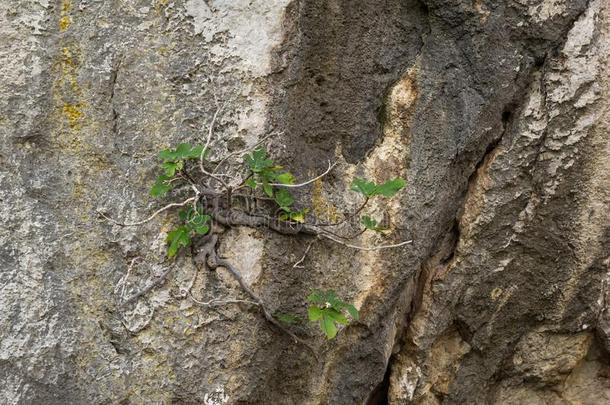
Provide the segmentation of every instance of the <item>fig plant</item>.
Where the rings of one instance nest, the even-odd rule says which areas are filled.
[[[144,224],[163,212],[177,208],[176,226],[166,234],[167,258],[173,260],[183,249],[191,248],[200,265],[211,270],[222,267],[227,269],[262,312],[268,321],[297,341],[312,349],[307,343],[297,336],[285,326],[298,322],[300,318],[292,314],[280,314],[272,315],[263,301],[244,281],[239,270],[226,260],[217,255],[218,228],[239,226],[254,227],[265,227],[280,234],[293,235],[300,234],[319,239],[326,239],[350,248],[364,250],[374,250],[399,247],[409,244],[410,240],[388,245],[360,246],[351,242],[364,232],[387,232],[388,228],[364,212],[369,202],[374,198],[392,198],[406,185],[402,178],[394,178],[382,183],[377,183],[356,177],[351,184],[351,190],[361,195],[364,201],[353,213],[345,213],[337,223],[323,223],[317,218],[310,218],[310,209],[299,204],[290,190],[307,186],[327,175],[336,166],[329,163],[328,170],[314,178],[298,184],[293,174],[274,162],[265,149],[260,146],[224,156],[213,161],[207,158],[212,134],[211,128],[205,145],[178,144],[175,148],[162,150],[159,154],[160,164],[160,173],[150,190],[150,196],[157,198],[166,198],[183,194],[186,189],[190,197],[180,202],[173,202],[160,209],[144,220],[129,224],[116,221],[101,213],[106,219],[123,226]],[[317,323],[328,339],[335,338],[340,328],[359,319],[359,312],[354,305],[342,300],[331,290],[313,292],[307,297],[309,321]],[[340,231],[343,225],[362,227],[356,235],[342,235]],[[133,302],[153,287],[148,286],[125,301]],[[242,167],[237,173],[228,174],[236,167]]]

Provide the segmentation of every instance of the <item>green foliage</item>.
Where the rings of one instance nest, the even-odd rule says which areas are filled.
[[[186,161],[190,160],[199,159],[203,151],[203,146],[192,146],[186,143],[181,143],[174,149],[168,149],[162,150],[159,154],[159,158],[162,159],[161,167],[165,173],[159,176],[158,176],[150,191],[151,196],[155,197],[159,197],[164,195],[168,192],[173,189],[174,180],[177,173],[179,173],[184,170]]]
[[[272,184],[291,185],[295,184],[295,177],[289,172],[283,171],[281,166],[276,165],[268,156],[264,149],[260,148],[255,150],[250,154],[246,155],[245,160],[252,173],[245,183],[250,188],[255,189],[260,185],[267,196],[274,199],[277,204],[282,211],[280,215],[280,220],[302,223],[305,221],[305,216],[309,211],[308,207],[298,211],[293,211],[292,206],[295,200],[291,193],[284,188],[271,186]]]
[[[362,194],[367,198],[373,196],[374,192],[375,192],[376,186],[374,182],[370,182],[360,178],[355,178],[351,185],[351,190],[358,192]]]
[[[263,148],[258,148],[251,153],[245,156],[245,160],[251,171],[258,174],[270,170],[274,167],[273,161],[267,157],[267,153]]]
[[[295,178],[291,173],[282,171],[282,166],[275,165],[274,160],[269,159],[266,151],[260,147],[250,154],[246,155],[245,160],[253,175],[245,184],[254,189],[259,185],[262,185],[265,192],[269,197],[273,197],[273,191],[270,184],[275,183],[289,185],[294,184]]]
[[[296,179],[295,178],[291,173],[287,172],[277,175],[276,178],[277,182],[286,185],[290,185],[294,184]]]
[[[372,230],[377,232],[381,232],[387,230],[385,227],[379,226],[378,221],[373,218],[367,215],[363,215],[361,218],[361,222],[364,227],[369,230]]]
[[[171,258],[175,256],[181,248],[190,246],[192,241],[191,238],[196,235],[204,235],[208,233],[210,228],[209,223],[211,216],[204,214],[201,208],[194,209],[192,206],[179,212],[179,217],[183,223],[168,233],[166,240],[168,245],[167,256]]]
[[[150,195],[154,197],[159,197],[165,194],[173,188],[171,183],[172,177],[165,175],[159,175],[156,180],[150,191]]]
[[[392,197],[405,186],[406,183],[404,179],[398,178],[393,179],[381,184],[377,184],[360,178],[355,178],[352,183],[351,190],[358,192],[364,195],[365,197],[370,198],[375,196]]]
[[[328,339],[333,339],[337,333],[339,324],[344,325],[349,325],[349,320],[345,315],[345,311],[355,320],[359,320],[359,313],[355,306],[345,302],[338,298],[335,292],[331,290],[325,291],[315,291],[306,298],[310,304],[308,311],[309,320],[313,322],[318,322],[321,329],[325,334]]]
[[[208,233],[209,229],[209,222],[212,218],[208,215],[204,214],[201,207],[197,207],[195,210],[192,206],[186,209],[179,212],[179,216],[182,221],[184,221],[185,226],[192,232],[198,235],[204,235]]]
[[[284,221],[288,221],[300,223],[304,223],[305,221],[305,216],[309,213],[310,209],[308,208],[304,208],[304,209],[297,211],[287,211],[280,214],[280,219]]]
[[[199,159],[201,155],[203,150],[203,146],[199,145],[193,146],[187,143],[181,143],[174,149],[167,149],[163,150],[159,153],[159,157],[165,162],[178,162],[191,159]]]
[[[191,242],[190,233],[186,226],[179,226],[168,233],[166,240],[167,244],[168,242],[167,256],[171,258],[175,256],[181,247],[186,247],[190,246]]]
[[[294,198],[291,194],[291,193],[284,189],[280,189],[275,192],[275,193],[274,197],[275,201],[282,210],[286,211],[290,211],[290,208],[294,202]]]
[[[279,208],[279,220],[304,223],[310,208],[294,209],[295,199],[285,186],[295,185],[296,180],[294,175],[275,164],[264,149],[259,148],[245,156],[245,163],[250,171],[244,185],[254,190],[260,188]],[[308,317],[310,321],[317,322],[327,338],[332,339],[336,336],[341,325],[348,325],[350,321],[359,319],[359,312],[355,306],[341,300],[333,290],[315,291],[308,296]],[[201,146],[180,143],[175,149],[165,149],[160,152],[162,174],[158,176],[150,191],[152,197],[159,197],[166,194],[182,181],[186,179],[193,181],[188,173],[189,161],[198,160],[208,152]],[[191,246],[193,238],[210,233],[212,217],[204,213],[202,206],[198,205],[179,210],[180,223],[168,233],[166,240],[167,244],[167,257],[174,258],[181,249]],[[370,199],[377,196],[391,198],[405,186],[405,180],[397,178],[379,184],[360,178],[354,178],[350,189],[363,195],[367,199],[356,212],[346,217],[345,221],[353,219],[360,213]],[[361,224],[365,229],[379,232],[386,231],[385,227],[381,227],[377,220],[368,215],[361,215]],[[292,325],[302,321],[297,315],[284,313],[276,313],[275,318],[284,324]]]

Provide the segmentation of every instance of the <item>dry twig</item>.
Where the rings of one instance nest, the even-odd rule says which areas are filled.
[[[230,304],[246,304],[256,306],[260,305],[256,302],[247,300],[233,299],[227,299],[223,300],[215,299],[208,301],[200,301],[194,298],[193,294],[189,290],[189,295],[192,301],[199,305],[206,307],[210,307],[219,306]]]
[[[294,262],[293,268],[304,268],[304,266],[302,264],[304,261],[312,246],[315,242],[315,239],[308,244],[308,245],[303,255],[300,260],[295,263]]]
[[[300,344],[307,348],[312,353],[317,360],[318,358],[317,353],[313,347],[308,343],[294,334],[294,333],[285,328],[279,321],[277,321],[269,311],[262,300],[253,292],[245,282],[236,268],[229,262],[223,259],[216,258],[216,265],[225,268],[239,284],[242,289],[256,302],[257,302],[266,320],[284,333],[291,337],[295,342]]]
[[[146,219],[130,223],[123,223],[115,220],[107,216],[106,214],[99,210],[97,210],[97,213],[110,222],[123,227],[137,226],[142,225],[150,221],[163,212],[168,210],[172,208],[182,207],[188,204],[197,200],[197,197],[192,197],[180,203],[171,203],[156,211]]]
[[[308,185],[325,176],[338,164],[336,162],[332,164],[329,160],[328,165],[329,165],[326,171],[319,175],[311,179],[301,183],[295,184],[270,183],[271,186],[281,187],[292,188],[297,188],[302,187]]]
[[[319,235],[344,246],[355,249],[366,251],[373,251],[385,249],[394,248],[407,245],[412,243],[414,241],[410,240],[405,241],[395,244],[383,245],[373,246],[371,247],[355,245],[342,241],[329,234],[325,232],[323,232]]]

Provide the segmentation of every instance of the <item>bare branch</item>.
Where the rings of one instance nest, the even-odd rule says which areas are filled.
[[[285,235],[294,235],[299,234],[318,235],[320,230],[311,225],[285,221],[265,215],[257,215],[249,214],[245,212],[233,209],[223,211],[216,209],[211,214],[214,220],[223,225],[230,226],[246,226],[254,228],[259,227],[265,227]]]
[[[97,209],[97,213],[110,222],[120,226],[128,227],[133,226],[138,226],[149,222],[157,216],[163,212],[168,210],[172,208],[182,207],[188,204],[197,200],[197,197],[192,197],[180,203],[171,203],[156,211],[150,216],[144,220],[138,221],[131,223],[123,223],[115,220],[109,217],[101,211]]]
[[[217,108],[214,114],[211,122],[208,129],[208,135],[205,144],[199,157],[199,167],[201,172],[205,175],[215,180],[223,186],[227,190],[229,190],[229,186],[219,177],[214,174],[209,172],[205,170],[204,165],[204,157],[206,153],[211,142],[214,131],[214,127],[219,114],[224,108],[229,100],[225,100],[223,104]]]
[[[294,262],[293,268],[304,268],[304,266],[302,264],[304,261],[312,246],[315,242],[316,241],[315,239],[309,243],[303,255],[300,260],[295,263]]]
[[[189,290],[189,295],[193,302],[199,305],[207,307],[227,305],[228,304],[246,304],[255,306],[259,306],[260,304],[256,302],[247,300],[233,299],[229,299],[223,300],[215,299],[208,301],[200,301],[194,298],[193,294]]]
[[[221,184],[225,190],[229,191],[231,189],[229,185],[224,181],[223,182],[222,178],[217,175],[211,173],[207,171],[203,167],[201,164],[200,168],[201,172],[214,180]]]
[[[205,143],[199,158],[200,168],[203,168],[204,157],[207,151],[210,144],[213,133],[214,128],[218,115],[221,111],[226,105],[227,101],[225,101],[222,105],[217,108],[213,116],[210,124],[208,130],[208,135]]]
[[[231,157],[236,156],[242,157],[243,156],[257,147],[273,136],[283,134],[283,132],[278,132],[274,133],[270,133],[262,138],[252,146],[243,149],[238,151],[232,152],[228,154],[219,161],[212,173],[215,174],[219,167],[227,160]]]
[[[328,239],[347,247],[365,251],[373,251],[385,249],[394,248],[410,244],[414,241],[411,240],[405,241],[395,244],[386,245],[370,246],[372,247],[354,245],[343,241],[325,232],[320,232],[320,236]]]
[[[328,169],[324,172],[316,177],[306,181],[302,183],[294,184],[292,184],[270,183],[271,186],[294,188],[302,187],[312,183],[321,178],[327,175],[337,164],[336,162],[332,164],[331,164],[330,160],[328,163],[329,165]]]
[[[224,259],[218,257],[214,249],[209,253],[208,260],[208,265],[213,269],[220,267],[225,268],[238,283],[244,292],[248,294],[260,308],[266,320],[284,333],[291,337],[295,342],[304,346],[318,359],[317,354],[313,347],[303,340],[287,329],[278,321],[271,314],[262,300],[248,285],[244,280],[240,273],[231,263]],[[210,243],[217,242],[217,235],[211,235]]]

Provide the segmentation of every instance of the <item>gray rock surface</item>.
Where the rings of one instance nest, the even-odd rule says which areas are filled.
[[[610,252],[610,6],[606,0],[332,0],[31,0],[0,3],[0,403],[14,404],[116,403],[287,404],[463,404],[609,403],[610,399],[610,316],[608,312]],[[304,298],[313,288],[332,288],[361,308],[361,318],[328,343],[313,325],[291,325],[292,331],[315,346],[320,362],[267,323],[255,307],[237,305],[203,308],[182,292],[191,285],[195,299],[247,298],[225,271],[200,272],[185,255],[173,264],[164,259],[164,239],[174,220],[165,214],[138,228],[114,226],[99,216],[99,210],[127,223],[145,217],[163,204],[147,196],[156,172],[158,150],[183,142],[203,142],[215,112],[225,102],[216,127],[215,154],[241,149],[272,133],[270,151],[302,180],[324,169],[329,159],[338,163],[337,169],[298,197],[318,216],[330,218],[359,204],[347,189],[355,174],[382,181],[394,176],[406,177],[409,186],[397,201],[372,207],[378,215],[387,210],[395,230],[390,241],[414,239],[413,246],[367,253],[323,241],[314,244],[301,269],[293,267],[309,244],[309,238],[281,236],[263,229],[235,228],[223,233],[220,251],[243,271],[245,279],[273,311],[306,314]],[[172,266],[167,281],[125,308],[118,304]],[[360,244],[376,244],[377,238],[363,235]]]

